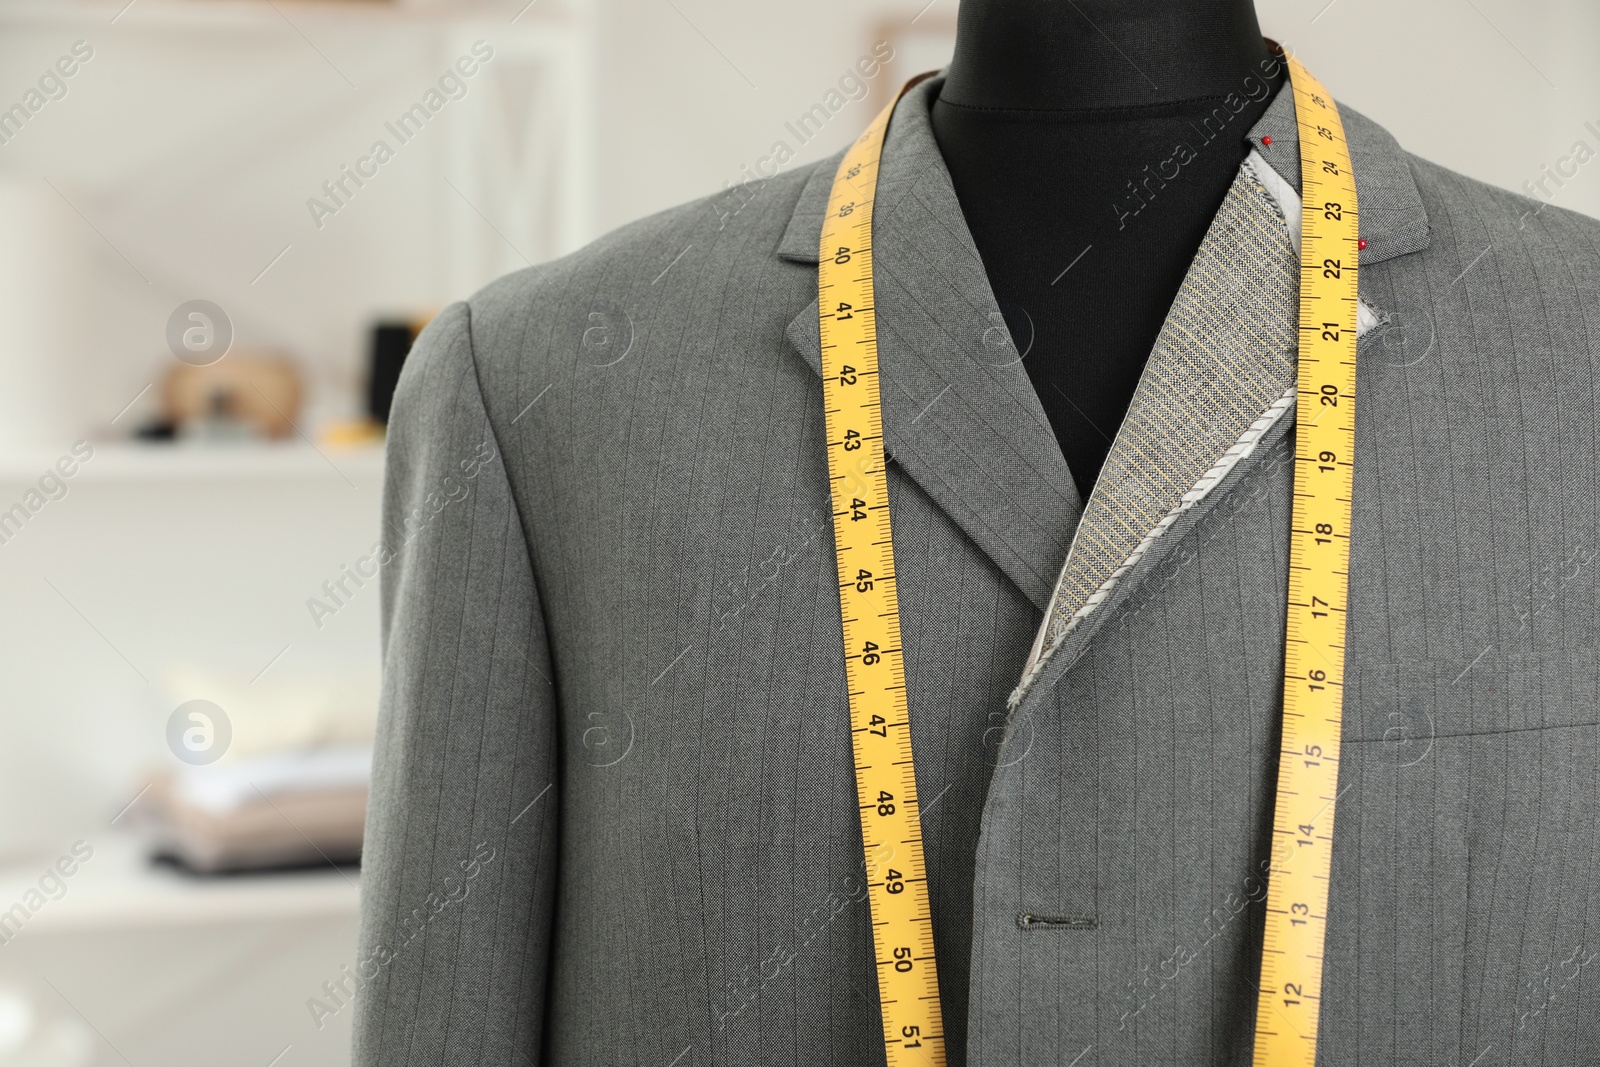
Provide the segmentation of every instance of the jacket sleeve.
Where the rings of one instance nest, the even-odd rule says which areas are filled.
[[[354,1063],[358,1065],[539,1065],[557,872],[557,711],[545,631],[526,535],[513,499],[506,465],[483,401],[472,344],[470,311],[459,303],[444,311],[421,335],[400,377],[389,431],[381,551],[383,685],[363,862],[360,932],[356,963]]]

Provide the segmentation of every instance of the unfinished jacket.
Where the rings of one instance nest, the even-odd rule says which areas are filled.
[[[364,877],[355,1062],[376,1065],[799,1065],[883,1062],[850,740],[824,440],[814,263],[835,158],[629,225],[568,258],[508,276],[436,318],[404,368],[389,439],[386,521],[399,558],[384,572],[384,688]],[[885,431],[908,690],[950,1063],[977,1067],[1247,1064],[1251,1054],[1281,700],[1293,456],[1299,158],[1292,92],[1280,92],[1181,287],[1090,501],[1081,501],[994,301],[928,124],[937,78],[902,98],[890,126],[877,194],[874,250]],[[1410,156],[1369,119],[1343,109],[1359,187],[1363,255],[1344,743],[1321,1014],[1321,1063],[1575,1065],[1600,1048],[1600,755],[1596,337],[1600,337],[1600,223],[1488,187]]]

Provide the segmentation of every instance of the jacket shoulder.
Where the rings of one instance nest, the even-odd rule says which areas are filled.
[[[1555,190],[1549,198],[1511,191],[1465,175],[1407,152],[1407,159],[1428,213],[1430,229],[1436,236],[1460,236],[1477,229],[1493,241],[1498,238],[1510,244],[1513,240],[1530,254],[1540,258],[1573,257],[1594,261],[1600,253],[1600,220],[1554,203]]]
[[[1600,342],[1600,220],[1480,181],[1414,156],[1407,156],[1427,218],[1429,241],[1424,251],[1377,264],[1372,279],[1377,304],[1402,322],[1421,314],[1433,321],[1432,337],[1449,326],[1451,356],[1468,365],[1515,366],[1530,395],[1544,390],[1553,396],[1558,386],[1549,374],[1558,366],[1565,375],[1587,370]],[[1404,343],[1403,331],[1386,343]]]
[[[780,266],[775,253],[809,176],[818,164],[811,163],[658,212],[620,227],[567,256],[502,276],[468,298],[474,348],[481,367],[491,371],[507,360],[539,359],[541,346],[534,340],[541,334],[582,332],[591,321],[605,327],[605,319],[637,317],[635,309],[651,304],[689,279],[720,275],[754,285],[763,272]]]

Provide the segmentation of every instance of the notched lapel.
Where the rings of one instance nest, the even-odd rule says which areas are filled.
[[[928,109],[938,81],[915,86],[901,101],[890,127],[875,202],[873,256],[886,451],[1043,612],[1080,513],[1080,501],[1056,440],[999,311],[929,126]],[[827,194],[837,159],[820,163],[804,190],[778,254],[814,263]],[[821,359],[816,301],[793,317],[786,333],[796,349],[820,375]]]

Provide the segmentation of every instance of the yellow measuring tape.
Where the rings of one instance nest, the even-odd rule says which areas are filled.
[[[1260,1067],[1314,1065],[1329,864],[1338,769],[1353,449],[1358,236],[1356,195],[1342,124],[1330,94],[1292,57],[1288,57],[1301,143],[1303,204],[1300,301],[1299,394],[1282,746],[1254,1062]],[[846,152],[834,179],[820,241],[819,306],[826,430],[851,727],[887,1063],[945,1064],[945,1050],[904,673],[883,441],[872,263],[872,214],[884,136],[895,102],[890,103]]]
[[[887,1064],[945,1064],[945,1048],[907,700],[883,445],[872,262],[872,215],[883,139],[893,101],[848,150],[835,177],[822,230],[819,260],[820,335],[829,467],[854,756]]]
[[[1274,816],[1273,847],[1257,1011],[1254,1063],[1260,1067],[1315,1064],[1342,722],[1354,442],[1359,235],[1356,188],[1342,122],[1330,93],[1293,57],[1288,58],[1300,140],[1302,216],[1296,436],[1280,760]]]

